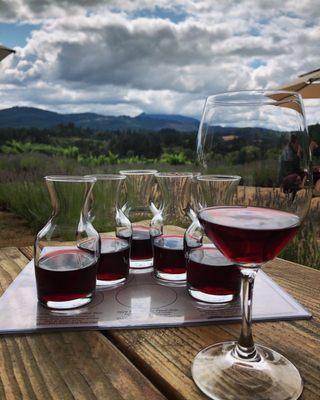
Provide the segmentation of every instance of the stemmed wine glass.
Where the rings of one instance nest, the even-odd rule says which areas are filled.
[[[208,237],[227,258],[241,267],[242,283],[242,324],[240,336],[237,342],[228,342],[212,345],[199,352],[195,358],[192,367],[193,379],[201,390],[212,399],[221,400],[245,400],[249,399],[270,400],[287,400],[298,399],[302,391],[302,380],[296,367],[282,355],[266,347],[254,343],[252,333],[252,311],[253,289],[255,277],[262,265],[276,257],[297,232],[308,211],[312,194],[310,166],[309,141],[301,96],[297,93],[281,91],[245,91],[232,92],[210,96],[206,101],[199,129],[197,141],[197,154],[204,169],[209,172],[235,174],[242,177],[232,204],[204,208],[199,211],[198,217]]]

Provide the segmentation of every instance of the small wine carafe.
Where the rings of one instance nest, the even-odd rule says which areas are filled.
[[[191,208],[193,179],[193,173],[156,173],[155,176],[161,192],[161,205],[157,207],[153,205],[153,210],[154,216],[151,222],[151,234],[153,238],[153,247],[155,276],[159,279],[166,281],[184,283],[186,278],[186,264],[184,250],[184,238],[185,230],[190,223],[188,215]]]
[[[130,221],[132,227],[131,238],[126,237],[125,232],[119,232],[117,237],[123,237],[131,240],[130,263],[130,267],[139,269],[142,268],[150,268],[153,264],[152,246],[150,232],[150,222],[153,216],[151,209],[151,203],[153,198],[154,186],[154,174],[158,171],[152,170],[122,170],[119,174],[126,176],[125,184],[127,201],[121,209],[121,210]]]
[[[88,212],[88,201],[96,179],[92,177],[70,176],[46,176],[45,180],[49,193],[52,206],[52,216],[41,231],[37,234],[34,247],[35,251],[35,270],[38,298],[39,302],[46,307],[54,309],[71,309],[88,304],[95,294],[97,266],[100,254],[100,240],[99,235],[90,222]]]
[[[205,207],[209,207],[231,206],[239,183],[242,178],[238,176],[216,175],[200,175],[196,177],[195,194],[195,210],[190,210],[189,215],[192,222],[186,231],[185,236],[185,254],[187,261],[187,286],[189,294],[198,301],[203,301],[207,303],[225,303],[230,302],[239,297],[241,285],[241,276],[239,267],[225,258],[215,246],[207,237],[197,215],[200,210]]]
[[[119,174],[98,174],[92,175],[97,181],[90,196],[89,214],[92,224],[99,233],[101,240],[101,253],[98,265],[97,280],[97,285],[102,286],[113,286],[123,284],[126,280],[129,274],[129,266],[130,240],[121,239],[120,236],[130,238],[131,236],[131,223],[122,211],[120,205],[123,200],[121,197],[122,190],[126,177]]]

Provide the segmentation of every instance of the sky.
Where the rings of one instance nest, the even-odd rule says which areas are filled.
[[[32,106],[63,113],[78,112],[94,112],[106,115],[137,115],[143,112],[177,114],[200,117],[206,96],[217,93],[234,90],[276,88],[294,79],[300,74],[320,67],[319,47],[320,39],[320,13],[319,0],[200,0],[108,0],[0,0],[0,43],[15,49],[17,54],[7,57],[0,65],[0,109],[16,106]],[[320,100],[309,100],[305,102],[308,124],[320,122]]]

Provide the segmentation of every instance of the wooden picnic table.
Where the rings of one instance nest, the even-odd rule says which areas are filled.
[[[153,400],[164,399],[193,400],[206,398],[197,388],[192,380],[190,370],[191,362],[198,351],[211,344],[223,341],[236,339],[239,332],[239,324],[220,325],[159,329],[122,330],[99,332],[88,331],[8,335],[0,336],[0,399],[35,399],[44,400],[57,399],[61,400],[76,399],[138,400],[143,399]],[[304,389],[301,400],[320,400],[320,271],[305,267],[285,260],[277,259],[266,266],[265,270],[270,276],[314,314],[311,320],[285,322],[267,322],[254,324],[254,331],[256,342],[266,345],[285,355],[299,368],[304,381]],[[16,248],[0,248],[0,294],[2,294],[11,282],[32,257],[32,247]]]

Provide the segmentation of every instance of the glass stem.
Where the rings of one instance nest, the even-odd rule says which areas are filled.
[[[242,286],[242,324],[240,336],[237,344],[235,348],[235,357],[243,359],[253,361],[258,361],[260,357],[256,350],[253,338],[252,331],[252,314],[253,292],[255,277],[258,271],[258,268],[241,268]]]

